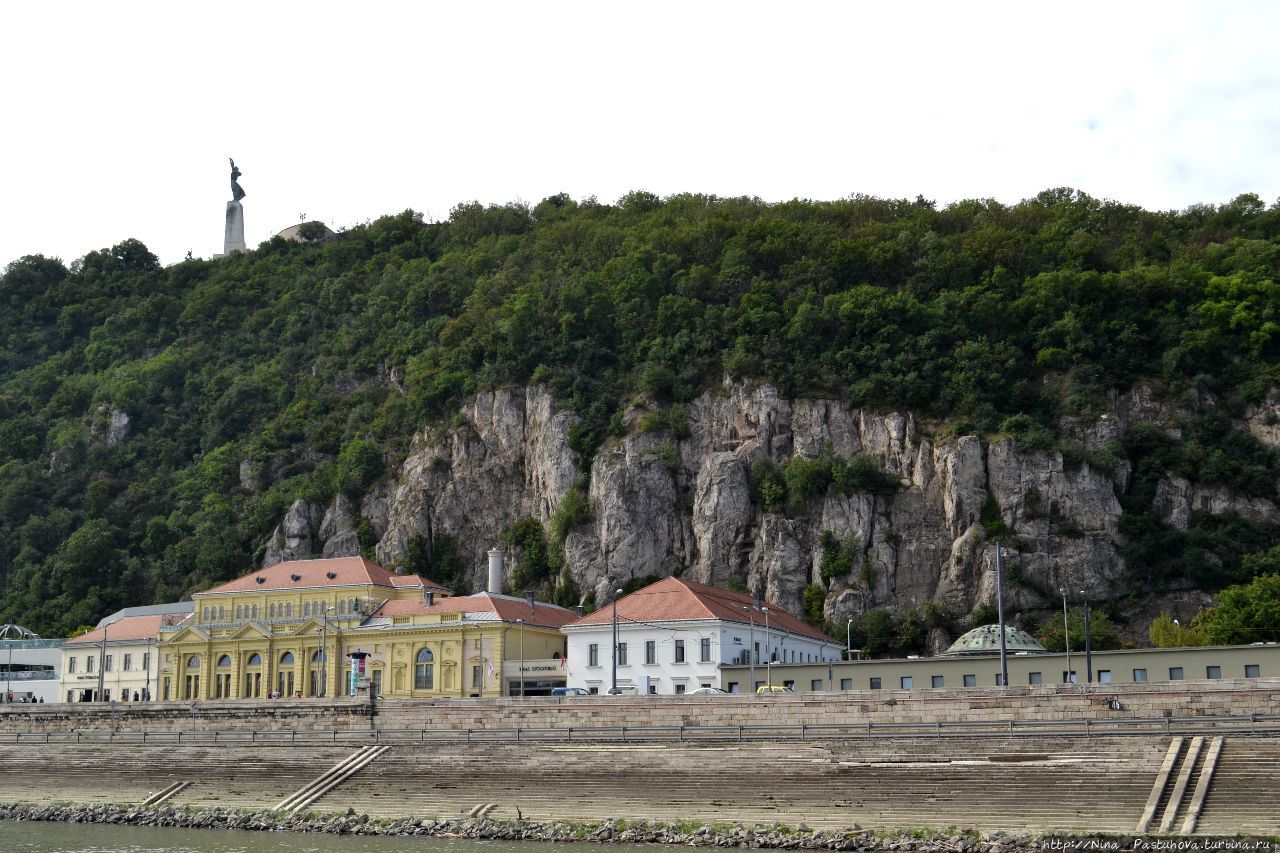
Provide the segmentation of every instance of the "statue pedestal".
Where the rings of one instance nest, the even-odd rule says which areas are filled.
[[[229,254],[233,252],[242,252],[247,250],[244,235],[244,217],[241,203],[237,201],[228,201],[226,209],[226,221],[224,245],[224,254]]]

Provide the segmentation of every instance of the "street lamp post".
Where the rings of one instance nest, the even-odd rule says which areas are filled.
[[[765,651],[767,656],[766,663],[767,683],[768,687],[772,688],[771,668],[773,660],[770,645],[769,618],[769,607],[761,607],[765,617]]]
[[[1060,590],[1063,600],[1064,634],[1064,640],[1066,655],[1066,683],[1072,683],[1071,654],[1069,635],[1068,606],[1066,589]]]
[[[750,679],[748,693],[754,693],[755,689],[754,677],[755,671],[756,655],[754,647],[754,618],[752,612],[753,608],[744,604],[743,609],[747,612],[750,625],[749,632],[748,655],[750,666]]]
[[[615,590],[612,601],[612,643],[611,666],[611,689],[610,693],[616,695],[617,691],[617,661],[619,648],[618,635],[617,610],[617,597],[622,594],[623,590],[619,588]]]
[[[98,701],[104,701],[104,690],[106,661],[107,639],[107,633],[109,625],[103,624],[102,652],[100,657],[99,666]]]
[[[851,634],[852,616],[849,616],[847,620],[846,633],[846,653],[845,660],[847,661],[852,659]]]
[[[320,653],[320,664],[321,672],[320,676],[319,697],[327,697],[327,627],[328,619],[327,614],[331,608],[327,603],[322,604],[320,613],[322,622],[322,643]]]
[[[1093,672],[1092,668],[1090,606],[1088,597],[1083,590],[1082,595],[1084,599],[1085,612],[1084,617],[1085,645],[1087,683],[1091,684]]]
[[[1006,632],[1004,612],[1002,571],[1003,546],[997,542],[996,555],[996,566],[997,596],[1000,650],[1001,676],[1001,687],[1008,688],[1007,650],[1006,645]]]
[[[519,626],[520,646],[520,666],[519,670],[520,686],[520,695],[522,699],[525,695],[525,677],[524,672],[525,668],[524,645],[524,627],[525,623],[523,619],[516,619]]]

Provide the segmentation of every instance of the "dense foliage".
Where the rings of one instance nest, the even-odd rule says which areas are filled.
[[[191,260],[166,268],[134,239],[65,264],[36,255],[11,262],[0,279],[0,616],[51,633],[86,624],[117,606],[170,599],[245,571],[290,502],[358,492],[394,466],[415,428],[450,416],[465,394],[503,384],[542,382],[584,418],[571,437],[585,467],[631,397],[643,393],[660,407],[649,427],[680,437],[681,405],[726,375],[769,379],[786,395],[832,395],[866,406],[908,409],[946,422],[952,431],[1006,431],[1028,446],[1057,446],[1075,460],[1082,453],[1060,437],[1062,417],[1098,413],[1112,390],[1145,380],[1176,397],[1215,401],[1203,422],[1179,439],[1137,434],[1108,461],[1129,456],[1140,469],[1126,507],[1131,558],[1144,584],[1244,580],[1247,556],[1280,542],[1275,531],[1251,525],[1245,538],[1207,522],[1174,535],[1150,513],[1150,474],[1163,464],[1255,494],[1274,491],[1279,462],[1229,420],[1280,374],[1280,210],[1246,194],[1225,205],[1156,213],[1054,189],[1012,207],[981,199],[948,205],[867,198],[789,203],[632,193],[613,205],[553,196],[536,205],[460,206],[445,223],[425,224],[409,211],[309,243],[272,240],[253,252],[215,261]],[[865,460],[826,459],[757,473],[765,504],[784,505],[829,485],[893,490]],[[518,530],[531,577],[554,570],[562,529],[544,539]],[[411,556],[416,568],[457,573],[454,545],[419,542]],[[915,635],[914,624],[867,626],[868,637]],[[1184,557],[1180,537],[1194,536],[1197,557]]]

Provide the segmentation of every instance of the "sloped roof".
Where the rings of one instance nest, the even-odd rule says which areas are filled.
[[[715,619],[729,622],[764,625],[765,615],[755,609],[753,596],[669,576],[617,600],[617,611],[619,622],[660,623],[674,621]],[[788,612],[772,604],[765,603],[769,610],[768,616],[770,628],[826,642],[835,645],[835,641]],[[613,607],[606,606],[572,623],[567,627],[611,624]]]
[[[162,614],[125,617],[103,627],[97,628],[77,637],[67,640],[64,646],[102,644],[104,631],[108,645],[117,642],[137,641],[157,638],[161,624],[165,624],[166,615]]]
[[[374,585],[395,588],[421,588],[430,590],[448,592],[446,587],[417,575],[398,575],[362,557],[342,557],[321,559],[286,561],[270,566],[207,590],[196,595],[287,589],[362,585]]]
[[[429,605],[422,599],[387,601],[374,613],[372,617],[406,616],[455,613],[493,613],[500,621],[513,623],[522,619],[527,625],[558,628],[578,618],[575,611],[555,605],[536,601],[531,609],[527,599],[483,592],[467,596],[457,596],[438,599]]]
[[[160,604],[130,607],[121,609],[99,620],[97,627],[119,620],[125,617],[151,615],[164,615],[179,616],[193,613],[194,603],[190,601],[182,601]]]

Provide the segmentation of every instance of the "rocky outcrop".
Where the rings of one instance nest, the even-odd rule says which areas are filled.
[[[1216,515],[1234,513],[1249,521],[1264,523],[1276,521],[1280,516],[1276,503],[1268,499],[1239,494],[1223,486],[1192,483],[1180,476],[1168,476],[1158,483],[1152,507],[1155,515],[1163,521],[1180,530],[1187,529],[1191,514],[1198,511]]]
[[[289,560],[311,557],[316,555],[316,532],[324,509],[319,505],[297,499],[291,506],[285,517],[268,540],[262,564],[265,567]]]
[[[102,441],[108,446],[115,446],[127,440],[132,433],[132,420],[126,412],[109,404],[103,403],[97,407],[90,422],[90,432],[92,436]]]
[[[586,595],[600,602],[618,585],[635,578],[676,574],[712,584],[760,589],[774,603],[796,612],[806,586],[821,582],[822,536],[827,531],[857,548],[852,571],[827,583],[826,616],[834,621],[878,607],[917,608],[934,599],[960,615],[995,597],[994,560],[984,524],[1002,521],[1013,536],[1006,603],[1015,610],[1055,605],[1057,590],[1067,588],[1101,599],[1115,591],[1122,574],[1119,491],[1126,487],[1130,471],[1123,459],[1106,471],[1064,460],[1060,452],[1020,452],[1011,439],[984,442],[975,436],[935,438],[908,413],[879,413],[854,409],[834,400],[786,400],[770,385],[729,382],[686,405],[687,432],[642,432],[640,409],[627,412],[628,435],[605,441],[584,478],[569,440],[577,416],[556,408],[549,392],[539,387],[481,393],[464,408],[454,426],[429,428],[414,437],[409,455],[396,475],[363,497],[359,511],[378,537],[377,558],[387,566],[401,561],[414,537],[452,536],[471,567],[471,587],[483,586],[487,551],[521,517],[548,522],[568,489],[584,482],[592,510],[590,519],[569,532],[563,548],[567,572]],[[864,455],[901,484],[895,495],[830,491],[786,512],[765,510],[751,492],[751,465],[762,458],[781,466],[796,455],[814,459],[825,450],[846,458]],[[343,497],[327,510],[296,502],[268,545],[268,558],[358,552],[352,505]],[[1088,449],[1102,451],[1135,421],[1155,421],[1175,435],[1182,409],[1140,388],[1113,397],[1113,409],[1090,421],[1064,422],[1064,428]],[[1280,521],[1275,502],[1247,499],[1170,478],[1161,487],[1156,507],[1162,518],[1183,527],[1191,510],[1235,511],[1255,520]],[[1260,408],[1253,419],[1264,425],[1268,416]]]

